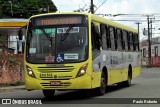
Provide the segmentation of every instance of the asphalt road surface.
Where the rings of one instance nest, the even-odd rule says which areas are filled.
[[[107,87],[106,90],[106,94],[103,96],[97,96],[92,92],[87,90],[83,91],[56,91],[55,96],[53,99],[47,99],[43,96],[42,91],[30,91],[22,90],[11,92],[0,93],[0,98],[13,98],[11,99],[18,98],[33,98],[36,100],[40,100],[44,103],[41,105],[30,105],[33,106],[39,107],[41,106],[45,106],[50,107],[48,106],[56,107],[58,106],[63,107],[61,106],[69,107],[73,106],[73,107],[77,106],[81,107],[83,103],[83,106],[92,107],[119,107],[133,107],[137,106],[144,107],[159,107],[160,105],[160,104],[154,104],[155,102],[160,103],[160,68],[143,68],[140,76],[132,80],[132,86],[130,87],[120,87],[115,85]],[[27,105],[23,105],[24,106],[29,106]],[[22,105],[18,105],[18,106],[22,106]],[[129,103],[134,103],[132,104]],[[148,103],[153,103],[151,104]]]

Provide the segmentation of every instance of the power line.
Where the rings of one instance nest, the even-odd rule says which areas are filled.
[[[107,0],[105,0],[94,12],[94,13],[104,4]]]
[[[114,21],[126,21],[137,22],[135,21],[140,22],[146,22],[146,20],[124,20],[126,19],[122,20],[117,20],[111,19]]]

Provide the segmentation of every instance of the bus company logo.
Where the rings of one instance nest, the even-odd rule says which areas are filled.
[[[54,75],[54,79],[57,79],[58,76],[56,75]]]
[[[11,99],[2,99],[2,104],[11,104]]]

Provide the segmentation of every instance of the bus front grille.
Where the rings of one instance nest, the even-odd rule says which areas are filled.
[[[52,85],[49,83],[41,83],[41,87],[42,86],[45,88],[64,88],[70,86],[72,84],[69,82],[62,82],[61,85]]]
[[[64,66],[62,67],[38,67],[38,71],[42,73],[55,72],[71,72],[75,69],[74,68],[73,66]]]
[[[55,79],[56,78],[41,78],[41,80],[68,80],[72,78],[72,76],[59,76]]]
[[[69,68],[71,69],[38,69],[38,71],[42,73],[55,72],[71,72],[75,69],[73,68]]]
[[[42,75],[43,73],[47,75],[47,74],[51,75],[49,77],[45,76],[47,77],[40,77],[41,80],[68,80],[74,78],[74,73],[72,72],[76,69],[72,66],[65,66],[61,67],[38,67],[38,73],[39,71]]]

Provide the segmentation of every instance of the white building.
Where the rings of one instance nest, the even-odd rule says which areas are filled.
[[[17,53],[17,46],[18,36],[18,32],[19,28],[23,27],[24,26],[28,23],[28,19],[0,19],[0,52],[2,52],[5,47],[5,49],[7,48],[12,50],[13,51],[15,52],[13,53]]]
[[[155,37],[157,38],[153,38],[151,41],[151,66],[156,67],[160,67],[160,37]],[[148,58],[148,40],[143,41],[141,42],[142,48],[142,65],[146,66],[149,65]]]

